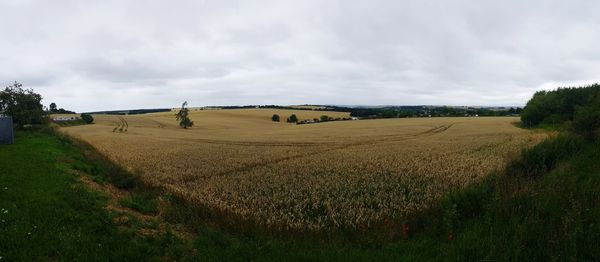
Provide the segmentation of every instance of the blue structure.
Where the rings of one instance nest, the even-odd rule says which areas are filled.
[[[6,116],[0,116],[0,144],[12,144],[14,139],[13,124],[12,117]]]

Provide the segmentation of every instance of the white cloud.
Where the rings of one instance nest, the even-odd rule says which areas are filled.
[[[131,108],[172,107],[187,99],[192,105],[277,104],[317,103],[322,104],[400,104],[506,105],[523,104],[537,90],[592,82],[600,78],[599,18],[593,13],[600,5],[591,1],[384,1],[148,1],[118,0],[93,2],[68,0],[47,1],[25,0],[0,1],[0,36],[0,81],[5,84],[19,81],[41,93],[45,103],[56,102],[59,106],[80,111]]]

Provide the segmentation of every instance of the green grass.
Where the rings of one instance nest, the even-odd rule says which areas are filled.
[[[242,230],[243,234],[217,228],[198,218],[199,209],[156,188],[148,188],[137,179],[93,152],[89,147],[73,144],[68,140],[49,134],[29,132],[18,132],[15,145],[0,145],[0,253],[0,258],[10,260],[127,260],[284,261],[420,261],[453,260],[594,260],[600,256],[600,204],[600,144],[559,136],[527,151],[505,171],[492,175],[484,181],[446,195],[440,203],[416,216],[410,223],[410,237],[389,243],[359,244],[339,239],[332,241],[293,235],[276,237],[256,231]],[[111,183],[132,192],[131,197],[120,200],[123,205],[147,214],[156,214],[158,210],[158,198],[166,199],[167,206],[161,212],[169,226],[182,223],[194,237],[190,242],[175,237],[170,231],[152,236],[142,236],[135,232],[141,227],[158,229],[158,222],[141,222],[132,216],[127,226],[117,225],[112,221],[116,215],[104,210],[108,198],[98,193],[90,192],[76,179],[79,172],[87,173],[98,183]]]
[[[134,192],[128,197],[120,200],[121,205],[138,211],[145,214],[156,214],[158,211],[158,204],[157,193],[152,191],[148,192],[142,192]]]
[[[51,135],[26,132],[21,132],[16,134],[15,145],[0,145],[0,214],[0,256],[5,261],[26,260],[83,260],[87,261],[126,260],[159,260],[169,257],[176,259],[180,257],[179,251],[185,247],[183,243],[169,234],[147,237],[140,237],[130,230],[121,230],[112,221],[113,215],[103,208],[106,198],[99,194],[91,192],[80,183],[71,168],[72,164],[82,161],[80,154],[75,148]]]

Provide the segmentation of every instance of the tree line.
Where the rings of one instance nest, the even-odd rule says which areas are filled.
[[[550,91],[538,91],[534,95],[528,102],[521,115],[522,124],[527,127],[542,127],[546,126],[568,128],[587,137],[593,137],[600,126],[600,84],[594,84],[589,86],[560,88]]]
[[[463,107],[435,106],[397,106],[375,107],[341,107],[333,106],[328,110],[342,112],[349,112],[352,117],[369,118],[396,118],[419,117],[449,117],[472,116],[510,116],[519,115],[523,109],[519,107],[489,108]]]

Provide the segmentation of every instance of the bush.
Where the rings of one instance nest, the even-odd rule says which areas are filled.
[[[280,122],[280,116],[278,114],[274,114],[272,117],[272,121],[275,122]]]
[[[320,121],[324,121],[322,122],[327,121],[329,120],[329,117],[326,115],[322,115],[320,118]]]
[[[520,159],[512,163],[508,167],[508,173],[514,175],[520,175],[528,177],[537,177],[552,169],[562,160],[568,159],[580,150],[583,146],[583,141],[578,137],[570,135],[561,135],[557,137],[548,139],[530,149],[522,151]]]
[[[595,104],[590,106],[582,107],[578,107],[576,110],[575,116],[572,123],[572,127],[575,132],[581,134],[588,139],[592,139],[595,135],[596,131],[600,128],[600,104]]]
[[[90,114],[83,113],[81,114],[81,118],[86,124],[90,124],[93,123],[94,119],[93,118]]]
[[[288,123],[297,123],[298,121],[298,119],[296,115],[294,114],[292,114],[287,120]]]

